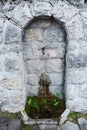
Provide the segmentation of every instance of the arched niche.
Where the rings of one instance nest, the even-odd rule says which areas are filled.
[[[40,79],[43,74],[44,76],[44,78],[49,78],[46,80],[50,80],[49,88],[49,92],[53,94],[53,95],[57,93],[57,91],[60,95],[61,98],[64,90],[65,72],[65,67],[66,67],[65,63],[66,45],[66,34],[64,29],[62,25],[59,21],[57,21],[52,17],[38,17],[34,19],[30,23],[30,24],[25,27],[23,41],[24,64],[25,68],[25,82],[28,96],[33,96],[38,95],[39,90],[41,86],[40,85]]]

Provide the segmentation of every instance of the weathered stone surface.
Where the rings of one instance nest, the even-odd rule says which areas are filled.
[[[21,128],[21,124],[20,120],[16,119],[18,120],[10,120],[1,118],[0,121],[0,130],[3,130],[1,129],[5,130],[9,129],[10,130],[20,130]]]
[[[81,10],[80,13],[83,20],[86,25],[87,23],[87,11]]]
[[[42,1],[44,2],[40,1],[42,2],[34,1],[33,5],[31,5],[32,13],[33,16],[39,16],[43,15],[41,16],[46,15],[51,16],[52,6],[49,2],[46,2]]]
[[[34,86],[28,85],[27,86],[27,94],[30,96],[37,96],[38,94],[39,85],[36,86],[32,85]]]
[[[5,70],[10,72],[11,71],[15,71],[19,70],[20,64],[19,66],[19,61],[18,60],[20,59],[16,58],[13,57],[13,59],[5,58]]]
[[[41,0],[23,1],[19,0],[15,1],[9,0],[6,3],[5,1],[1,11],[1,4],[0,7],[0,98],[0,105],[1,109],[12,112],[16,112],[24,109],[24,107],[27,95],[37,95],[39,86],[38,84],[40,76],[43,72],[48,73],[52,83],[49,87],[50,91],[54,94],[58,92],[61,94],[65,86],[66,96],[66,107],[73,111],[78,111],[87,112],[87,88],[86,90],[87,83],[86,78],[87,80],[87,60],[86,56],[87,50],[87,8],[86,6],[78,8],[73,5],[77,5],[83,4],[83,0],[78,0],[80,1],[74,0],[69,1],[61,0]],[[48,17],[52,15],[54,17]],[[33,22],[33,17],[35,18]],[[70,2],[73,4],[71,5]],[[57,22],[54,21],[57,20]],[[26,93],[27,90],[27,94]]]
[[[78,56],[70,55],[67,57],[68,67],[71,68],[78,68],[87,67],[87,56],[85,55],[81,55],[81,54]],[[86,48],[85,46],[84,48]],[[87,43],[86,42],[86,44],[87,44]]]
[[[4,88],[14,90],[18,89],[22,89],[22,85],[21,81],[22,83],[21,79],[22,80],[20,76],[14,76],[10,77],[9,75],[9,78],[5,78],[1,80],[0,81],[0,85],[4,90]]]
[[[0,44],[2,42],[3,38],[2,39],[2,34],[0,32]]]
[[[64,77],[63,73],[50,73],[50,75],[51,85],[56,86],[57,85],[61,85],[62,86],[64,78],[63,80],[63,75]]]
[[[62,113],[61,118],[59,124],[62,125],[67,119],[68,114],[69,116],[70,111],[71,110],[67,109]]]
[[[87,72],[87,68],[83,68],[85,69],[81,68],[77,69],[73,68],[74,69],[70,69],[68,72],[68,76],[67,81],[69,83],[75,84],[79,84],[86,83],[87,75],[86,70]]]
[[[44,72],[44,62],[42,60],[38,60],[34,61],[35,60],[29,60],[31,61],[27,61],[27,67],[28,65],[27,70],[27,72],[31,74],[32,73],[39,73]]]
[[[85,112],[86,114],[87,110],[87,102],[86,98],[79,97],[75,97],[75,98],[71,100],[70,99],[68,100],[67,98],[66,103],[66,108],[68,108],[72,111],[79,112]],[[80,103],[79,104],[79,102],[80,102]]]
[[[75,17],[73,17],[70,21],[66,23],[66,26],[68,38],[74,40],[72,39],[76,39],[76,41],[81,39],[84,38],[83,28],[83,24],[81,18],[81,16],[79,15],[75,15]]]
[[[26,112],[25,111],[21,111],[22,119],[24,122],[28,121],[29,118]]]
[[[87,130],[87,120],[83,118],[78,118],[78,122],[81,130]]]
[[[9,121],[8,129],[11,130],[20,130],[21,128],[21,121],[19,120],[13,120]]]
[[[29,6],[29,4],[30,3],[26,2],[23,1],[19,3],[15,8],[14,7],[9,6],[9,3],[7,3],[6,8],[5,6],[3,10],[6,15],[10,18],[17,24],[19,25],[17,26],[21,25],[19,26],[24,27],[29,21],[30,19],[31,21],[32,17]],[[8,10],[10,9],[7,9],[11,7],[12,9],[13,7],[15,9]]]
[[[84,5],[84,0],[67,0],[72,4],[78,6]]]
[[[46,71],[51,73],[52,72],[57,72],[55,73],[60,72],[64,71],[64,60],[58,59],[53,59],[51,60],[47,60],[46,63]],[[54,68],[54,66],[55,66],[55,67]]]
[[[61,126],[61,130],[79,130],[79,129],[78,125],[75,124],[69,121],[68,121],[63,125]]]
[[[40,126],[40,130],[57,130],[57,126],[55,125],[40,125],[39,128]]]
[[[6,21],[5,34],[5,35],[4,39],[5,37],[4,42],[8,44],[8,43],[12,43],[21,41],[21,30],[17,27],[8,21]]]
[[[62,85],[56,85],[54,86],[50,85],[49,90],[54,96],[56,93],[59,93],[59,98],[63,98],[62,97],[63,90]]]
[[[28,76],[27,83],[32,86],[38,85],[39,83],[39,79],[38,74],[29,74]]]
[[[53,16],[58,19],[62,21],[63,22],[67,22],[73,18],[77,13],[78,15],[78,10],[71,5],[66,1],[63,1],[59,0],[57,4],[55,4],[55,5],[52,12]],[[66,11],[65,12],[65,10],[66,10]],[[56,12],[57,12],[57,13],[56,14]]]

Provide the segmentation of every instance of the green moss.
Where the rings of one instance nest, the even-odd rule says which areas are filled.
[[[21,113],[14,113],[2,112],[0,110],[0,117],[2,118],[15,119],[21,119]]]
[[[28,97],[27,102],[25,108],[26,113],[32,118],[57,118],[62,114],[65,109],[65,101],[64,99],[60,99],[55,96],[51,96],[50,98],[50,96],[44,97],[38,96],[34,96],[36,97]]]
[[[79,112],[73,112],[68,115],[68,120],[73,122],[76,123],[77,123],[77,119],[82,117],[87,120],[87,114],[86,114]]]

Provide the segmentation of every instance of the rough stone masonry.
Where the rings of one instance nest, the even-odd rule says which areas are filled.
[[[86,3],[82,0],[40,0],[19,0],[15,1],[11,0],[0,2],[0,107],[2,111],[16,112],[24,110],[25,105],[27,96],[32,95],[37,95],[38,91],[39,83],[39,78],[43,72],[47,73],[51,81],[50,90],[54,95],[57,90],[61,95],[63,91],[65,91],[66,101],[66,107],[72,111],[83,112],[87,113],[87,7]]]

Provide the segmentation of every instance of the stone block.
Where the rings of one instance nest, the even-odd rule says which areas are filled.
[[[40,58],[42,54],[42,51],[39,49],[38,48],[37,42],[36,44],[34,43],[30,43],[32,44],[27,43],[26,45],[25,43],[24,50],[24,58],[27,60],[35,60]]]
[[[44,72],[44,64],[43,60],[31,60],[26,62],[27,72],[29,74],[35,73],[42,74],[40,73]]]
[[[4,57],[0,56],[0,73],[3,72],[4,68]]]
[[[68,121],[63,125],[61,126],[61,130],[79,130],[79,129],[78,125],[69,121]]]
[[[10,120],[8,124],[8,129],[11,130],[21,130],[21,121],[18,119],[13,119],[15,120]]]
[[[46,124],[38,126],[40,127],[40,130],[57,130],[57,125],[44,125]]]
[[[87,97],[87,84],[84,84],[80,85],[80,89],[79,92],[80,90],[79,94],[80,96],[86,99]]]
[[[59,85],[63,85],[64,80],[63,82],[64,78],[63,75],[64,77],[64,72],[60,72],[62,73],[48,73],[49,76],[51,81],[51,85],[55,86]]]
[[[87,69],[85,66],[85,68],[81,68],[77,69],[79,68],[75,69],[77,68],[71,69],[69,69],[67,75],[68,73],[67,82],[67,83],[74,84],[79,84],[86,83],[87,75],[87,71],[86,73]]]
[[[44,34],[44,42],[51,43],[52,44],[56,42],[57,42],[58,45],[58,42],[65,42],[65,32],[61,25],[59,25],[61,24],[56,22],[52,23],[49,22],[49,24],[48,29],[45,30],[43,34]]]
[[[84,67],[82,68],[87,67],[87,56],[83,54],[79,54],[79,56],[76,56],[72,54],[70,55],[68,55],[67,58],[68,68],[80,68]]]
[[[76,40],[76,41],[84,38],[83,28],[83,24],[81,18],[81,16],[79,15],[74,16],[68,23],[66,23],[67,34],[68,36],[68,40],[72,40],[70,39],[75,40]],[[72,44],[71,45],[72,47]]]
[[[53,16],[58,19],[62,21],[63,22],[67,22],[71,20],[77,13],[78,15],[78,10],[67,2],[68,1],[63,1],[59,0],[58,3],[56,3],[52,11]],[[66,11],[65,12],[65,10],[66,10]]]
[[[67,0],[72,4],[78,6],[84,5],[84,0]]]
[[[5,58],[5,70],[10,72],[13,71],[18,71],[20,67],[19,58],[20,57],[14,57],[13,55],[13,58]]]
[[[20,130],[21,126],[21,124],[20,120],[16,119],[14,120],[10,120],[3,118],[1,118],[0,121],[0,130],[8,130],[6,129],[13,130]]]
[[[80,84],[78,85],[78,84],[68,84],[66,89],[66,98],[70,100],[73,100],[79,96],[80,96],[80,87],[81,85]],[[83,84],[82,84],[83,85]]]
[[[14,55],[18,55],[21,50],[20,45],[19,46],[18,42],[14,42],[14,44],[5,44],[5,46],[1,47],[0,50],[0,54],[4,55],[5,54]],[[13,59],[14,59],[14,58],[13,57]]]
[[[11,96],[9,97],[11,98],[10,101],[10,105],[13,109],[14,107],[14,111],[16,107],[17,109],[19,106],[20,110],[20,112],[22,108],[20,108],[24,105],[25,101],[24,103],[24,97],[23,90],[11,90],[10,93]],[[14,106],[14,104],[15,104],[15,105]]]
[[[79,96],[77,97],[73,98],[75,99],[69,100],[67,98],[66,103],[66,108],[68,108],[72,111],[77,112],[82,112],[86,113],[87,111],[86,110],[87,106],[87,102],[86,98],[83,98]]]
[[[5,44],[8,43],[6,44],[10,43],[19,42],[21,41],[21,29],[20,29],[16,26],[8,21],[6,23],[5,33],[5,37],[4,38]]]
[[[87,13],[86,8],[85,10],[81,10],[80,13],[81,16],[85,24],[87,25]]]
[[[58,50],[56,49],[45,49],[45,53],[44,51],[45,54],[44,54],[46,58],[58,58]]]
[[[36,41],[34,40],[41,42],[39,41],[43,41],[43,31],[39,29],[39,27],[35,28],[31,28],[33,29],[30,28],[29,30],[26,31],[25,38],[25,42],[29,42]]]
[[[60,98],[62,98],[63,90],[63,86],[61,85],[57,85],[53,86],[51,85],[49,86],[49,90],[54,96],[57,92],[58,93]]]
[[[29,74],[27,77],[27,84],[31,85],[29,86],[34,86],[39,85],[39,78],[37,74]]]
[[[0,43],[2,43],[3,39],[3,37],[1,33],[0,34]]]
[[[37,2],[39,1],[33,1],[35,2],[31,5],[32,15],[35,16],[41,16],[42,14],[42,16],[46,15],[51,16],[52,6],[49,2],[43,2],[45,1],[41,2],[43,1]]]
[[[50,72],[55,72],[55,73],[59,72],[63,72],[64,70],[64,60],[60,59],[49,59],[51,60],[47,60],[46,63],[46,71],[52,73]]]
[[[17,23],[20,28],[20,26],[23,27],[32,19],[31,11],[30,13],[29,3],[24,1],[25,2],[20,2],[17,6],[10,11],[9,8],[12,6],[8,4],[6,5],[9,7],[5,7],[5,5],[3,9],[4,13],[5,14],[7,14],[5,15],[12,19],[15,23]]]
[[[27,94],[30,96],[34,96],[38,95],[39,85],[35,86],[27,85]]]
[[[83,118],[78,118],[78,122],[79,124],[80,130],[87,130],[87,120]]]
[[[59,123],[60,125],[64,124],[67,119],[68,115],[69,115],[70,111],[71,110],[67,109],[62,113],[61,118]]]

